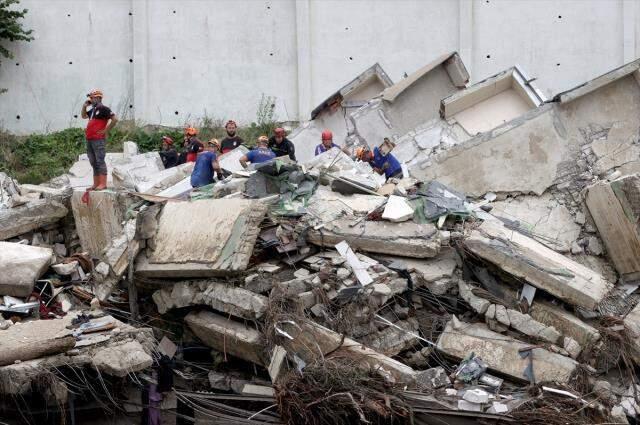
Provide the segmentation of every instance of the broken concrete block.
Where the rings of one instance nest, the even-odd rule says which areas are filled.
[[[584,252],[583,247],[577,242],[579,241],[573,241],[571,245],[570,252],[575,255],[583,254]]]
[[[345,338],[339,334],[311,321],[306,321],[297,323],[280,322],[278,326],[280,330],[286,333],[293,338],[282,337],[282,346],[291,354],[295,354],[308,364],[312,362],[319,361],[325,356],[329,358],[333,357],[348,356],[359,361],[362,367],[376,372],[390,382],[411,384],[415,382],[415,371],[409,367],[398,361],[376,352],[349,338]]]
[[[253,362],[259,365],[266,365],[263,350],[264,342],[261,333],[256,330],[245,325],[208,311],[201,311],[199,312],[191,312],[185,318],[185,322],[193,332],[197,336],[206,344],[220,352],[224,352],[245,360]]]
[[[136,183],[135,188],[138,192],[148,194],[157,194],[173,186],[188,177],[190,178],[195,162],[190,162],[145,175],[144,179],[138,179]]]
[[[273,350],[268,368],[269,375],[273,383],[276,383],[282,372],[284,372],[283,367],[286,360],[286,356],[287,352],[282,346],[276,345]]]
[[[483,323],[463,324],[454,329],[453,321],[449,321],[437,342],[437,347],[441,352],[459,359],[465,358],[472,352],[483,359],[491,370],[508,375],[517,380],[527,380],[523,374],[529,362],[529,358],[521,358],[519,350],[531,345],[510,337],[491,331]],[[553,353],[541,348],[536,348],[532,350],[533,368],[535,372],[536,382],[547,381],[568,382],[579,363],[567,357]]]
[[[394,222],[401,222],[406,221],[412,218],[414,213],[413,208],[409,204],[406,199],[406,198],[394,195],[391,195],[388,199],[383,213],[381,218]]]
[[[470,389],[465,391],[463,395],[463,399],[471,403],[480,404],[484,404],[488,402],[489,398],[489,394],[485,391],[481,389],[476,388],[474,389]]]
[[[97,351],[93,356],[91,360],[93,365],[100,371],[113,376],[120,377],[124,377],[133,372],[137,372],[152,366],[153,360],[151,356],[144,350],[142,345],[138,341],[132,340],[123,344],[107,347]]]
[[[267,310],[268,298],[245,289],[210,280],[203,281],[189,281],[181,282],[154,292],[152,297],[158,308],[158,313],[163,314],[173,308],[181,308],[196,305],[207,305],[217,310],[234,316],[251,320],[262,317]]]
[[[457,406],[458,410],[471,411],[482,412],[483,409],[481,404],[474,403],[464,400],[458,400]]]
[[[505,306],[497,304],[495,310],[495,319],[500,323],[501,323],[507,327],[509,327],[511,324],[507,310]]]
[[[640,364],[640,302],[632,311],[627,314],[623,321],[625,327],[631,332],[633,344],[631,348],[631,352],[634,359],[637,364]]]
[[[111,172],[114,187],[118,189],[125,189],[139,192],[143,192],[142,187],[147,189],[153,186],[152,182],[164,168],[162,161],[158,152],[149,152],[137,155],[130,157],[126,163],[114,166]]]
[[[450,386],[451,384],[449,377],[447,373],[442,366],[437,367],[417,372],[415,377],[416,381],[416,385],[421,389],[430,390],[437,389],[443,387]]]
[[[508,309],[507,312],[510,324],[510,327],[521,332],[526,335],[531,336],[538,336],[546,327],[546,326],[534,320],[527,314],[523,314],[517,310]]]
[[[71,331],[65,328],[71,323],[71,318],[67,319],[38,320],[15,324],[2,332],[2,336],[0,339],[0,366],[13,364],[16,360],[25,361],[64,352],[73,348],[76,343]]]
[[[79,264],[77,261],[72,261],[68,263],[62,263],[53,265],[52,268],[58,275],[65,276],[71,275],[77,268]]]
[[[580,233],[580,227],[574,222],[574,218],[566,207],[557,203],[550,194],[546,193],[541,196],[523,196],[513,199],[509,199],[492,203],[493,208],[491,214],[497,217],[517,222],[518,227],[525,232],[530,232],[532,238],[554,250],[561,252],[568,252],[572,244],[578,237]]]
[[[491,304],[485,313],[485,319],[487,320],[491,320],[495,319],[496,309],[497,305],[495,304]]]
[[[600,337],[598,330],[584,322],[572,314],[560,307],[542,300],[536,300],[529,309],[529,315],[537,321],[549,326],[552,326],[565,336],[574,339],[580,346],[585,346],[597,341]]]
[[[36,280],[46,271],[52,260],[53,251],[49,248],[37,247],[15,243],[4,242],[0,242],[0,294],[18,297],[24,297],[30,295],[33,290]]]
[[[463,242],[464,247],[481,258],[492,263],[513,276],[524,281],[537,288],[542,289],[570,304],[590,310],[594,310],[613,286],[610,282],[606,281],[603,276],[550,249],[528,237],[508,229],[493,221],[485,221],[479,228],[471,232]]]
[[[536,335],[537,337],[549,342],[553,343],[557,343],[562,335],[552,326],[548,326],[541,331]]]
[[[17,207],[6,209],[0,209],[0,241],[11,238],[57,222],[66,216],[68,212],[67,208],[61,203],[55,200],[49,199],[39,199]]]
[[[591,236],[587,238],[587,249],[590,254],[599,256],[603,254],[603,249],[597,237],[593,236]]]
[[[632,281],[640,277],[640,234],[636,226],[640,213],[640,207],[636,200],[640,191],[640,176],[636,174],[623,177],[610,183],[600,182],[588,187],[585,192],[585,201],[598,230],[599,235],[605,244],[608,254],[623,279]],[[602,248],[594,237],[593,246],[589,237],[589,248],[601,253]]]
[[[362,338],[360,340],[364,345],[382,354],[389,356],[394,356],[405,350],[411,348],[419,343],[417,336],[419,327],[417,320],[413,318],[405,320],[399,320],[393,324],[397,326],[390,326],[376,333],[373,333]]]
[[[325,224],[322,230],[309,229],[307,241],[320,246],[332,246],[344,240],[348,240],[352,249],[385,254],[421,258],[435,257],[440,249],[440,242],[437,229],[431,224],[418,224],[410,222],[392,224],[380,221],[369,221],[363,220],[356,224],[354,219],[341,218]],[[389,234],[393,234],[393,238],[389,239]]]
[[[460,279],[458,282],[458,288],[460,296],[471,306],[473,310],[480,314],[485,314],[491,304],[488,300],[481,298],[476,296],[472,293],[471,288],[464,280]]]
[[[581,346],[573,338],[565,336],[564,339],[563,343],[563,347],[569,354],[571,358],[576,359],[579,355],[582,350]]]
[[[88,205],[82,202],[83,191],[74,191],[71,201],[76,228],[83,250],[88,252],[94,258],[102,258],[103,250],[110,245],[112,240],[119,236],[122,231],[126,208],[125,201],[114,191],[94,191],[90,192]]]
[[[260,230],[258,226],[266,213],[268,206],[260,202],[241,199],[206,199],[190,202],[170,202],[165,205],[158,221],[158,230],[151,243],[155,250],[146,249],[138,258],[136,266],[136,275],[147,277],[200,277],[213,276],[223,273],[246,270],[254,245]]]

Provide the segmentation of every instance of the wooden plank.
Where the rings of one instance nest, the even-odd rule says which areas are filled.
[[[634,224],[630,222],[620,202],[610,184],[601,182],[587,188],[586,195],[586,204],[593,218],[599,233],[606,247],[607,251],[617,270],[623,276],[640,272],[640,242]]]

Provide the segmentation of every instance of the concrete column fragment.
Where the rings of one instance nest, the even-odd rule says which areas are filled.
[[[221,352],[230,354],[234,356],[263,366],[268,365],[263,351],[264,345],[262,334],[256,330],[245,325],[208,311],[202,311],[198,312],[191,312],[185,318],[185,322],[193,332],[197,336],[207,345]]]

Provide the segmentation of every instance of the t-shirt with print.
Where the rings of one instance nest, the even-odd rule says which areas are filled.
[[[253,164],[262,163],[270,160],[276,157],[274,152],[268,148],[264,148],[260,147],[261,148],[256,148],[248,152],[246,155],[249,161]]]
[[[102,132],[106,127],[109,120],[115,114],[108,107],[100,103],[87,112],[89,119],[85,132],[86,138],[88,140],[98,140],[105,139],[105,136]]]
[[[232,136],[234,137],[228,137],[230,136],[225,137],[221,142],[221,153],[226,153],[236,148],[244,143],[243,139],[236,135]]]

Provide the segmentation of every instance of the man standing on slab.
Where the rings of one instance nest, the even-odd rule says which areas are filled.
[[[106,106],[102,104],[103,93],[99,90],[95,90],[87,95],[89,99],[83,104],[81,111],[82,118],[89,119],[85,132],[87,147],[87,152],[90,163],[93,169],[93,185],[86,190],[102,190],[107,188],[107,168],[105,160],[106,140],[108,133],[117,123],[117,119],[114,113]],[[91,109],[87,110],[90,105]]]

